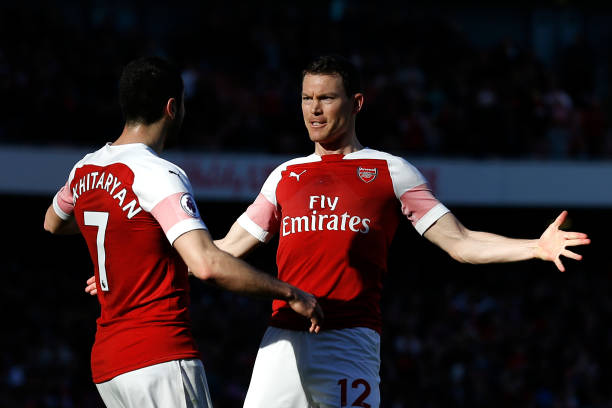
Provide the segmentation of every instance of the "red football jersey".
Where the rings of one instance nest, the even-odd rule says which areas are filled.
[[[54,198],[54,210],[63,219],[74,216],[85,239],[93,262],[101,310],[91,357],[93,380],[98,384],[128,371],[159,363],[182,358],[199,358],[197,347],[192,336],[189,312],[189,291],[187,267],[172,246],[173,240],[187,231],[206,228],[199,216],[188,179],[181,169],[161,158],[152,150],[143,144],[107,145],[98,151],[86,156],[74,166],[67,183]]]
[[[331,329],[354,327],[367,327],[381,332],[380,302],[383,278],[387,270],[388,251],[402,214],[408,217],[421,235],[440,217],[449,211],[431,193],[422,175],[411,165],[401,158],[369,148],[345,155],[312,155],[286,162],[274,170],[265,183],[259,196],[239,219],[240,225],[261,241],[267,241],[273,233],[279,233],[277,260],[279,278],[317,296],[325,314],[324,328]],[[302,330],[309,328],[309,322],[289,308],[284,301],[274,300],[270,325],[282,328]]]

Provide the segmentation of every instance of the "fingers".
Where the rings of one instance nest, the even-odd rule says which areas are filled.
[[[587,234],[583,233],[575,232],[565,232],[565,234],[563,235],[565,239],[571,240],[574,239],[588,239],[588,238]]]
[[[576,260],[580,260],[582,259],[582,255],[574,253],[574,252],[567,250],[565,250],[560,254],[568,258],[570,258]]]
[[[85,292],[88,293],[93,296],[97,295],[97,289],[95,281],[95,276],[91,276],[86,282],[87,285],[85,289]]]
[[[565,249],[559,254],[561,255],[568,258],[576,260],[582,260],[582,255],[578,254],[566,249]],[[557,267],[561,272],[565,272],[565,268],[562,262],[561,261],[559,256],[557,256],[554,260],[554,262]]]
[[[590,239],[586,238],[583,238],[579,239],[570,239],[565,241],[564,244],[566,246],[570,246],[587,245],[591,243]]]
[[[561,272],[565,272],[565,268],[564,266],[558,257],[554,259],[554,262],[557,267]]]
[[[553,223],[554,226],[558,228],[559,227],[562,225],[566,218],[568,212],[565,210],[561,212],[561,213],[556,219]]]
[[[321,329],[321,323],[323,319],[323,313],[322,309],[317,301],[316,297],[309,293],[303,291],[294,287],[294,291],[296,298],[288,302],[291,308],[298,313],[309,319],[311,323],[309,330],[310,333],[318,333]]]
[[[323,318],[323,312],[315,297],[313,295],[312,300],[313,300],[311,316],[310,315],[311,326],[309,330],[310,333],[318,333],[321,329],[320,323],[322,322]]]
[[[312,333],[318,333],[321,329],[320,323],[323,319],[323,313],[322,309],[318,303],[315,298],[315,302],[313,310],[312,317],[310,318],[311,322],[311,326],[309,332]]]
[[[313,318],[311,318],[311,326],[309,330],[310,333],[315,333],[315,334],[319,333],[319,332],[321,328],[319,324],[317,323],[317,319]]]

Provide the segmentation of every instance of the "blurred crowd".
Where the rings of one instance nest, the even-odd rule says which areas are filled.
[[[602,248],[609,244],[602,218],[605,211],[572,210],[573,230],[587,230],[596,247],[579,250],[586,258],[580,262],[566,260],[567,273],[558,273],[553,264],[536,261],[502,265],[479,266],[458,264],[432,244],[419,236],[407,223],[402,223],[392,247],[383,300],[382,366],[381,371],[382,408],[442,407],[499,408],[612,408],[612,352],[612,333],[609,323],[612,319],[612,278],[610,262]],[[91,263],[81,236],[53,237],[36,228],[48,198],[24,200],[18,197],[5,199],[6,205],[40,213],[28,221],[14,219],[7,221],[17,242],[29,242],[3,259],[3,283],[0,287],[2,308],[5,312],[4,334],[0,339],[0,406],[32,408],[103,408],[90,377],[89,358],[99,307],[96,299],[84,293],[85,281],[91,274]],[[242,407],[259,342],[263,335],[271,307],[268,301],[238,296],[191,280],[193,329],[201,350],[215,407],[222,408]],[[495,209],[455,209],[455,213],[467,225],[518,237],[535,237],[555,214],[549,210]],[[243,205],[201,203],[202,212],[218,214],[207,223],[213,235],[223,234]],[[249,255],[248,262],[273,274],[274,270],[275,240]]]
[[[122,65],[137,55],[166,55],[183,68],[187,109],[181,149],[298,154],[311,152],[300,113],[300,69],[313,55],[335,51],[350,57],[362,70],[367,103],[358,120],[358,136],[365,145],[408,155],[487,158],[602,159],[612,158],[607,50],[594,48],[585,36],[578,35],[546,62],[526,42],[510,36],[483,48],[447,14],[382,2],[319,0],[306,3],[274,2],[178,2],[171,8],[154,1],[2,2],[0,10],[0,143],[93,147],[115,138],[123,127],[115,90]],[[590,248],[582,263],[570,262],[567,274],[555,273],[552,266],[538,262],[474,267],[456,264],[405,225],[392,249],[383,307],[381,408],[444,407],[612,408],[612,332],[609,327],[612,315],[610,262]],[[50,198],[3,197],[5,208],[17,208],[27,217],[8,217],[9,256],[4,257],[0,297],[5,315],[0,357],[0,407],[49,408],[102,407],[89,372],[89,357],[99,305],[82,291],[92,269],[81,237],[52,238],[42,232],[42,219]],[[200,343],[215,407],[241,407],[258,345],[266,325],[270,303],[225,293],[194,282],[192,309],[195,336]],[[513,236],[536,236],[545,226],[546,211],[464,209],[459,217],[468,225]],[[225,231],[244,207],[235,203],[200,203],[201,212],[219,215],[206,222],[215,236]],[[606,244],[604,212],[574,211],[574,215],[602,249]],[[249,261],[273,273],[274,242],[252,255]],[[420,254],[405,269],[407,252]]]
[[[181,148],[195,150],[299,154],[310,151],[300,112],[300,71],[312,56],[324,53],[341,53],[352,59],[362,71],[367,103],[358,120],[358,138],[370,147],[408,155],[564,159],[611,158],[612,142],[609,120],[609,50],[597,47],[589,40],[594,36],[607,43],[600,32],[587,37],[588,17],[602,12],[573,10],[577,19],[586,21],[570,40],[556,45],[549,61],[538,57],[533,47],[534,39],[506,36],[486,45],[475,43],[474,36],[495,36],[494,32],[479,32],[467,23],[459,24],[450,9],[357,0],[321,0],[309,2],[185,2],[170,6],[154,1],[63,1],[4,2],[0,7],[0,91],[4,97],[0,111],[0,140],[6,143],[96,145],[114,139],[123,127],[117,103],[116,84],[122,66],[137,55],[166,55],[181,67],[186,86],[187,114]],[[517,26],[533,32],[531,9],[527,5]]]

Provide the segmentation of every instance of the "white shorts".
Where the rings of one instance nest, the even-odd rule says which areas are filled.
[[[150,366],[135,370],[119,375],[108,381],[96,385],[100,395],[108,408],[208,408],[212,406],[203,364],[199,359],[190,359],[188,360],[175,360]]]
[[[380,336],[376,331],[366,328],[355,328],[325,331],[315,334],[269,327],[265,333],[258,352],[244,406],[246,408],[307,408],[311,407],[324,408],[353,407],[378,408],[380,403],[379,377],[380,361]]]

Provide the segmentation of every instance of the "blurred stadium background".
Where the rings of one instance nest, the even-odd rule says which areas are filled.
[[[594,244],[578,251],[586,256],[583,262],[566,261],[568,273],[557,273],[553,265],[534,261],[510,265],[470,266],[457,264],[403,223],[393,244],[383,306],[385,322],[382,347],[382,407],[511,407],[562,408],[612,407],[612,294],[609,225],[612,136],[610,125],[612,7],[569,1],[487,5],[478,2],[446,3],[437,6],[383,1],[316,0],[308,2],[180,2],[88,0],[0,2],[0,190],[4,211],[5,238],[0,302],[5,318],[0,344],[0,407],[63,408],[102,406],[90,378],[89,357],[98,309],[97,301],[82,292],[92,269],[81,237],[51,237],[42,230],[43,213],[76,158],[118,136],[123,124],[116,100],[116,81],[123,63],[139,55],[154,54],[170,57],[184,70],[187,112],[181,147],[167,152],[192,176],[201,212],[214,237],[223,234],[255,195],[269,169],[287,158],[312,152],[299,111],[300,67],[314,55],[335,51],[353,58],[364,74],[366,105],[358,120],[358,136],[363,144],[403,156],[423,170],[439,196],[467,226],[517,237],[537,237],[562,209],[570,209],[569,228],[589,233]],[[257,347],[266,324],[270,303],[233,295],[193,282],[193,319],[216,407],[241,407]],[[274,273],[274,242],[251,254],[249,262]]]

